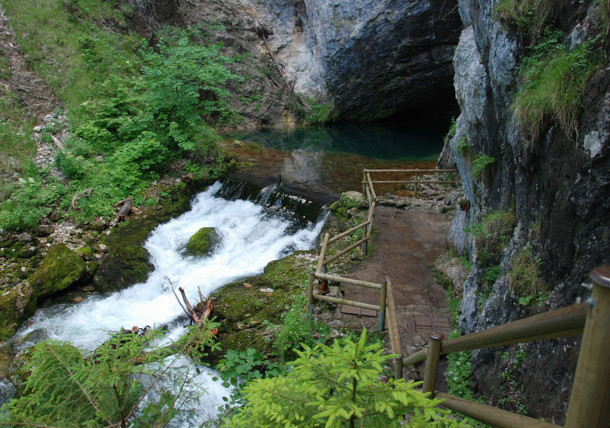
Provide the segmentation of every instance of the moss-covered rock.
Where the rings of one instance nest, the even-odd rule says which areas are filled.
[[[196,256],[208,255],[216,246],[220,242],[220,237],[215,228],[211,227],[203,227],[196,232],[189,240],[186,247],[189,254]]]
[[[213,315],[221,325],[218,339],[222,351],[211,355],[211,360],[215,362],[229,349],[244,350],[248,348],[254,348],[265,355],[270,355],[274,352],[272,347],[274,334],[268,326],[282,323],[282,315],[288,310],[294,302],[295,296],[305,292],[304,287],[308,279],[308,274],[314,267],[316,261],[315,254],[311,251],[300,251],[283,259],[270,262],[261,276],[226,285],[216,292],[215,299],[215,308]]]
[[[30,284],[23,282],[18,285],[0,294],[0,340],[3,340],[14,335],[16,331],[23,321],[33,314],[36,308],[36,294]]]
[[[94,252],[92,248],[88,246],[82,246],[75,251],[80,257],[86,260],[90,260],[94,256]]]
[[[108,255],[104,258],[95,272],[93,279],[93,283],[97,291],[108,292],[120,290],[136,283],[145,281],[154,267],[149,261],[150,255],[146,249],[142,247],[150,232],[162,222],[170,219],[180,214],[188,209],[190,205],[190,196],[196,191],[200,190],[200,187],[188,187],[181,186],[167,189],[169,196],[164,198],[161,206],[147,207],[140,216],[132,218],[118,227],[112,229],[111,233],[102,240],[102,244],[106,246]]]
[[[29,281],[33,288],[38,298],[42,298],[50,296],[66,289],[80,281],[86,275],[86,267],[84,261],[78,255],[63,244],[55,244],[49,248],[48,252],[40,266],[34,274],[30,276]]]

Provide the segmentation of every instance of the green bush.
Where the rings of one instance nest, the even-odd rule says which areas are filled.
[[[184,368],[174,366],[166,359],[176,353],[186,352],[193,347],[202,348],[214,346],[210,329],[216,325],[210,322],[201,328],[191,329],[187,335],[173,347],[150,347],[151,342],[161,337],[159,331],[152,331],[142,336],[121,330],[97,349],[92,355],[86,355],[69,344],[50,341],[41,342],[34,346],[26,371],[29,375],[25,384],[25,393],[3,406],[0,424],[11,426],[59,426],[63,427],[150,426],[154,423],[163,426],[176,416],[188,412],[181,407],[193,398],[183,393],[183,387],[192,380]],[[176,385],[174,392],[167,389],[167,385]],[[161,365],[164,360],[168,365]]]
[[[470,155],[472,152],[472,146],[468,141],[467,137],[463,136],[458,142],[456,145],[456,150],[460,155],[465,156]]]
[[[514,229],[516,220],[514,210],[511,209],[506,211],[495,211],[485,216],[481,222],[477,223],[470,223],[464,230],[474,236],[477,248],[477,265],[482,268],[489,268],[500,264],[504,249],[509,242]],[[490,274],[495,276],[493,269]]]
[[[562,36],[560,39],[558,32],[547,32],[547,37],[538,47],[534,49],[531,55],[523,60],[520,72],[521,87],[515,98],[512,107],[516,118],[523,126],[533,141],[537,139],[549,121],[557,121],[567,136],[573,138],[578,137],[578,122],[583,109],[583,99],[590,81],[597,70],[600,63],[597,51],[592,42],[586,42],[570,50],[565,49]]]
[[[330,122],[336,118],[337,113],[335,110],[333,105],[329,103],[326,104],[322,103],[318,103],[313,100],[306,100],[310,107],[310,111],[306,115],[305,119],[308,124],[313,125],[319,125],[324,124]]]
[[[518,298],[521,305],[526,307],[534,303],[538,303],[547,299],[548,287],[542,276],[541,269],[542,261],[538,258],[533,256],[530,247],[526,247],[517,252],[511,260],[511,270],[509,274],[510,285],[513,292]]]
[[[494,157],[489,156],[485,154],[481,154],[474,157],[472,164],[472,174],[475,179],[479,178],[483,170],[489,166],[495,164],[496,160]]]
[[[429,400],[423,393],[413,390],[417,383],[390,379],[382,381],[383,364],[394,356],[382,355],[383,345],[379,343],[367,344],[367,335],[365,330],[358,341],[347,339],[336,341],[330,346],[319,345],[312,349],[307,347],[292,364],[292,371],[280,376],[254,380],[244,388],[244,396],[247,401],[227,423],[229,427],[255,426],[260,427],[356,427],[398,427],[403,426],[403,415],[407,415],[410,426],[428,426],[432,424],[444,426],[461,426],[457,421],[448,417],[448,412],[437,407],[441,400]]]
[[[514,25],[521,34],[528,40],[535,43],[537,39],[541,36],[545,28],[559,13],[567,2],[566,0],[500,0],[494,7],[494,14],[496,18],[510,25]]]

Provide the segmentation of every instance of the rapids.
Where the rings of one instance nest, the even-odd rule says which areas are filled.
[[[169,331],[166,340],[178,338],[184,331],[183,313],[170,287],[169,278],[176,288],[183,287],[190,301],[198,301],[198,286],[206,297],[222,286],[237,279],[260,274],[269,262],[286,256],[292,252],[312,248],[326,218],[322,215],[315,223],[294,214],[306,201],[280,194],[273,185],[249,200],[237,199],[244,190],[234,183],[230,189],[217,182],[193,199],[191,210],[157,227],[150,235],[144,245],[151,255],[151,262],[155,268],[147,280],[121,291],[105,295],[93,295],[77,305],[58,305],[38,310],[18,335],[24,337],[35,331],[43,334],[36,335],[56,340],[66,341],[82,349],[93,350],[121,327],[130,329],[134,326],[167,326]],[[223,239],[210,256],[194,257],[186,254],[186,245],[190,237],[202,227],[214,227]],[[209,393],[201,397],[201,403],[211,415],[228,393],[219,383],[211,380],[214,373],[203,367],[195,382],[202,383]]]

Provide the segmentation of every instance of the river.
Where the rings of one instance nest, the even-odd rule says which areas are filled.
[[[247,175],[249,181],[259,181],[266,186],[260,193],[236,181],[214,184],[193,199],[191,210],[157,227],[144,242],[155,268],[147,280],[119,292],[105,295],[95,294],[76,305],[60,304],[38,310],[17,335],[25,339],[31,332],[38,332],[34,336],[69,342],[85,350],[93,350],[121,327],[129,329],[133,326],[164,326],[168,328],[167,340],[177,339],[185,330],[182,310],[171,290],[169,278],[175,286],[184,288],[191,301],[198,301],[198,286],[206,297],[222,286],[238,279],[260,274],[269,262],[283,257],[295,251],[313,248],[325,220],[319,205],[285,192],[315,194],[323,202],[335,199],[341,191],[360,187],[361,169],[365,167],[426,167],[440,150],[442,143],[440,136],[433,139],[437,144],[417,151],[397,145],[385,146],[390,134],[387,130],[377,134],[357,128],[338,127],[305,131],[273,132],[233,136],[225,144],[237,151],[243,166],[241,173]],[[206,392],[193,409],[198,424],[215,415],[217,407],[230,392],[214,379],[215,372],[204,367],[192,367],[195,388],[205,388]],[[190,237],[202,227],[214,227],[223,239],[210,256],[194,257],[186,254],[186,245]],[[261,145],[243,144],[238,138],[259,141]],[[178,421],[175,426],[189,426],[194,423],[191,419],[187,424]],[[393,133],[393,139],[405,137],[401,134]],[[282,175],[281,183],[276,182],[278,173]]]

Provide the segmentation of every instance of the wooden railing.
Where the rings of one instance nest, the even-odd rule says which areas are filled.
[[[373,310],[378,312],[378,331],[382,332],[385,321],[387,286],[388,282],[387,280],[381,283],[376,283],[349,278],[327,273],[328,265],[341,257],[346,255],[361,245],[363,254],[367,254],[368,250],[368,242],[371,236],[374,212],[376,203],[371,190],[367,184],[365,193],[368,204],[367,220],[331,238],[327,232],[322,241],[320,253],[316,269],[311,275],[308,287],[308,309],[311,318],[313,306],[313,299],[317,300],[352,306],[359,308]],[[314,293],[314,284],[316,279],[325,282],[336,282],[381,290],[379,304],[377,305],[354,301]],[[362,232],[362,238],[344,248],[331,256],[326,256],[330,245],[344,238],[356,233],[361,230]]]
[[[610,364],[608,364],[608,342],[610,338],[610,266],[604,266],[594,270],[590,276],[594,282],[592,297],[587,302],[552,311],[463,336],[455,339],[445,340],[441,334],[432,334],[427,348],[419,351],[401,361],[404,366],[426,361],[424,379],[422,391],[445,400],[442,405],[488,425],[500,427],[551,427],[556,425],[436,391],[435,386],[440,356],[457,352],[584,334],[582,342],[566,420],[565,427],[607,427],[610,422]],[[402,367],[394,369],[402,376]]]
[[[457,185],[459,182],[459,175],[457,170],[453,169],[364,169],[362,182],[363,188],[363,194],[368,191],[366,187],[370,188],[373,199],[377,199],[374,184],[397,184],[412,185],[414,190],[414,197],[418,197],[419,186],[423,184],[452,184]],[[372,179],[370,174],[381,174],[394,176],[395,175],[406,176],[409,178],[403,179]],[[436,176],[440,175],[453,175],[454,179],[426,179],[425,177],[431,175]]]

